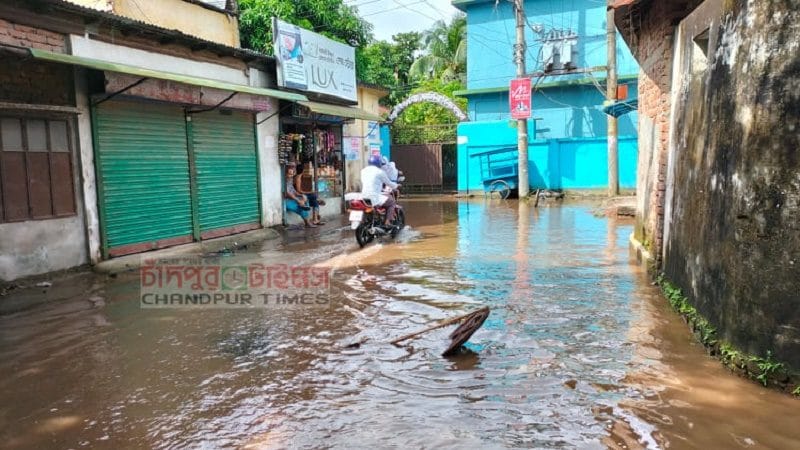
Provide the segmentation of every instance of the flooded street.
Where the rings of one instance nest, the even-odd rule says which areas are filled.
[[[88,272],[53,280],[53,287],[13,291],[0,300],[0,438],[4,448],[570,448],[800,448],[799,401],[734,376],[707,355],[640,268],[629,262],[628,241],[633,222],[594,217],[588,204],[533,208],[519,203],[417,199],[405,202],[409,227],[395,240],[359,249],[349,228],[324,233],[297,231],[230,257],[232,261],[320,265],[332,268],[334,303],[329,307],[241,310],[219,309],[194,310],[140,309],[138,272],[111,277]],[[441,358],[451,327],[429,333],[401,348],[386,344],[388,340],[485,305],[492,307],[491,315],[460,356]],[[342,349],[345,344],[364,340],[360,349]]]

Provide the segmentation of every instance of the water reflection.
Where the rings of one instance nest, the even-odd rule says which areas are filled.
[[[140,310],[136,301],[138,280],[134,274],[111,279],[89,274],[57,280],[50,292],[20,291],[1,301],[0,320],[0,436],[7,448],[147,447],[152,448],[421,447],[650,448],[729,448],[745,445],[792,449],[800,436],[795,426],[796,402],[729,375],[692,343],[683,323],[670,312],[663,299],[638,269],[628,264],[626,243],[633,224],[593,217],[588,206],[576,205],[538,209],[514,202],[406,200],[410,226],[396,241],[358,249],[348,229],[308,239],[291,235],[231,257],[236,262],[315,264],[334,268],[335,306],[325,310],[203,311]],[[450,328],[431,332],[401,348],[386,344],[391,339],[481,306],[492,306],[492,315],[460,354],[441,358]],[[363,342],[358,348],[345,348],[351,342]]]

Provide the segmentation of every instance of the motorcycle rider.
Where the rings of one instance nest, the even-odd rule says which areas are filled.
[[[395,218],[395,210],[396,202],[392,196],[388,196],[383,193],[383,189],[384,185],[392,189],[396,189],[400,186],[391,180],[381,168],[383,164],[381,155],[373,154],[368,161],[368,166],[361,170],[361,175],[362,195],[364,199],[369,199],[373,207],[383,206],[386,210],[386,220],[384,226],[389,229]]]

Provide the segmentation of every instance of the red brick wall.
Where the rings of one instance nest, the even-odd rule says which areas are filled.
[[[43,63],[13,55],[3,56],[3,62],[0,66],[0,101],[7,102],[58,105],[74,105],[73,71],[70,65]],[[15,46],[42,49],[61,53],[65,52],[65,38],[62,34],[18,24],[0,18],[0,43]]]
[[[65,53],[65,36],[62,34],[19,24],[0,19],[0,43],[10,45],[24,47],[29,47],[46,50],[59,53]]]
[[[678,17],[686,14],[685,5],[677,7],[669,2],[651,2],[652,7],[645,12],[639,29],[635,31],[633,53],[640,65],[639,86],[639,115],[640,153],[637,178],[637,195],[640,196],[638,210],[638,219],[635,231],[635,237],[646,245],[660,265],[663,245],[664,215],[668,148],[669,140],[670,96],[675,25]]]

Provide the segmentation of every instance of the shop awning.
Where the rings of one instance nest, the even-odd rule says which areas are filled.
[[[116,72],[148,78],[167,80],[193,85],[263,96],[292,101],[307,101],[306,97],[302,95],[273,89],[259,88],[185,75],[159,71],[128,65],[108,62],[95,59],[65,54],[56,53],[37,49],[29,49],[32,56],[37,59],[45,61],[75,65],[98,70]]]
[[[382,121],[382,118],[378,115],[359,108],[353,107],[306,101],[299,101],[298,103],[308,108],[313,112],[320,114],[355,119],[359,119],[375,121]]]
[[[615,117],[619,117],[625,114],[629,113],[638,109],[638,99],[632,99],[628,100],[619,100],[612,103],[604,104],[601,110],[606,114]]]

